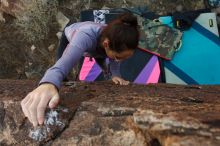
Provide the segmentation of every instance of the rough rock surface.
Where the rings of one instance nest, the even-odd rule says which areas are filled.
[[[36,82],[31,81],[13,80],[0,80],[0,145],[51,145],[58,146],[62,145],[95,146],[161,146],[189,146],[193,145],[206,146],[220,146],[220,100],[220,86],[186,86],[163,84],[151,84],[146,86],[138,85],[120,86],[108,82],[84,83],[74,82],[63,87],[60,92],[62,101],[58,108],[52,110],[48,109],[44,126],[34,129],[27,119],[26,120],[21,110],[20,103],[21,99],[37,85]]]

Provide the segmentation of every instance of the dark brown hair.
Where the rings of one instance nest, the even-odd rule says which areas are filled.
[[[106,26],[102,32],[101,36],[101,40],[102,42],[105,38],[109,39],[109,46],[112,51],[115,51],[119,53],[121,52],[129,49],[134,50],[137,48],[139,39],[139,35],[138,26],[137,17],[136,17],[130,13],[126,12],[126,13],[121,14],[118,18],[114,20]]]

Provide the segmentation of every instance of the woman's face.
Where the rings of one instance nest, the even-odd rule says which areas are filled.
[[[133,55],[134,51],[132,50],[126,50],[122,52],[119,53],[111,50],[109,49],[105,49],[106,51],[107,56],[112,59],[116,61],[121,61],[128,58]]]
[[[135,50],[127,49],[126,50],[119,53],[115,51],[112,51],[109,47],[109,42],[107,38],[105,41],[104,39],[103,46],[104,48],[108,57],[115,60],[116,61],[121,61],[128,58],[133,55],[134,51]]]

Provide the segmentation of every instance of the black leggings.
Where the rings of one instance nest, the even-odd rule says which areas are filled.
[[[63,31],[60,41],[59,46],[57,50],[57,53],[56,60],[59,60],[61,57],[66,47],[69,43],[69,42],[66,37],[65,33]]]
[[[75,22],[71,21],[68,23],[67,24],[64,29],[62,33],[62,34],[59,45],[57,49],[56,61],[60,59],[62,55],[65,50],[65,49],[69,43],[69,42],[65,34],[65,30],[64,32],[65,28],[74,23]]]

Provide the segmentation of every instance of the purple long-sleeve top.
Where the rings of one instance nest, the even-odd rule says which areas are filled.
[[[64,32],[69,42],[62,56],[52,67],[47,70],[43,78],[41,79],[40,84],[45,83],[51,83],[57,87],[59,89],[61,86],[62,81],[67,75],[70,71],[77,63],[85,52],[95,52],[98,44],[98,40],[101,33],[101,32],[106,25],[87,21],[88,22],[81,22],[75,23],[65,28]],[[120,76],[120,63],[113,60],[114,59],[109,59],[110,65],[110,70],[112,74],[112,76]]]

